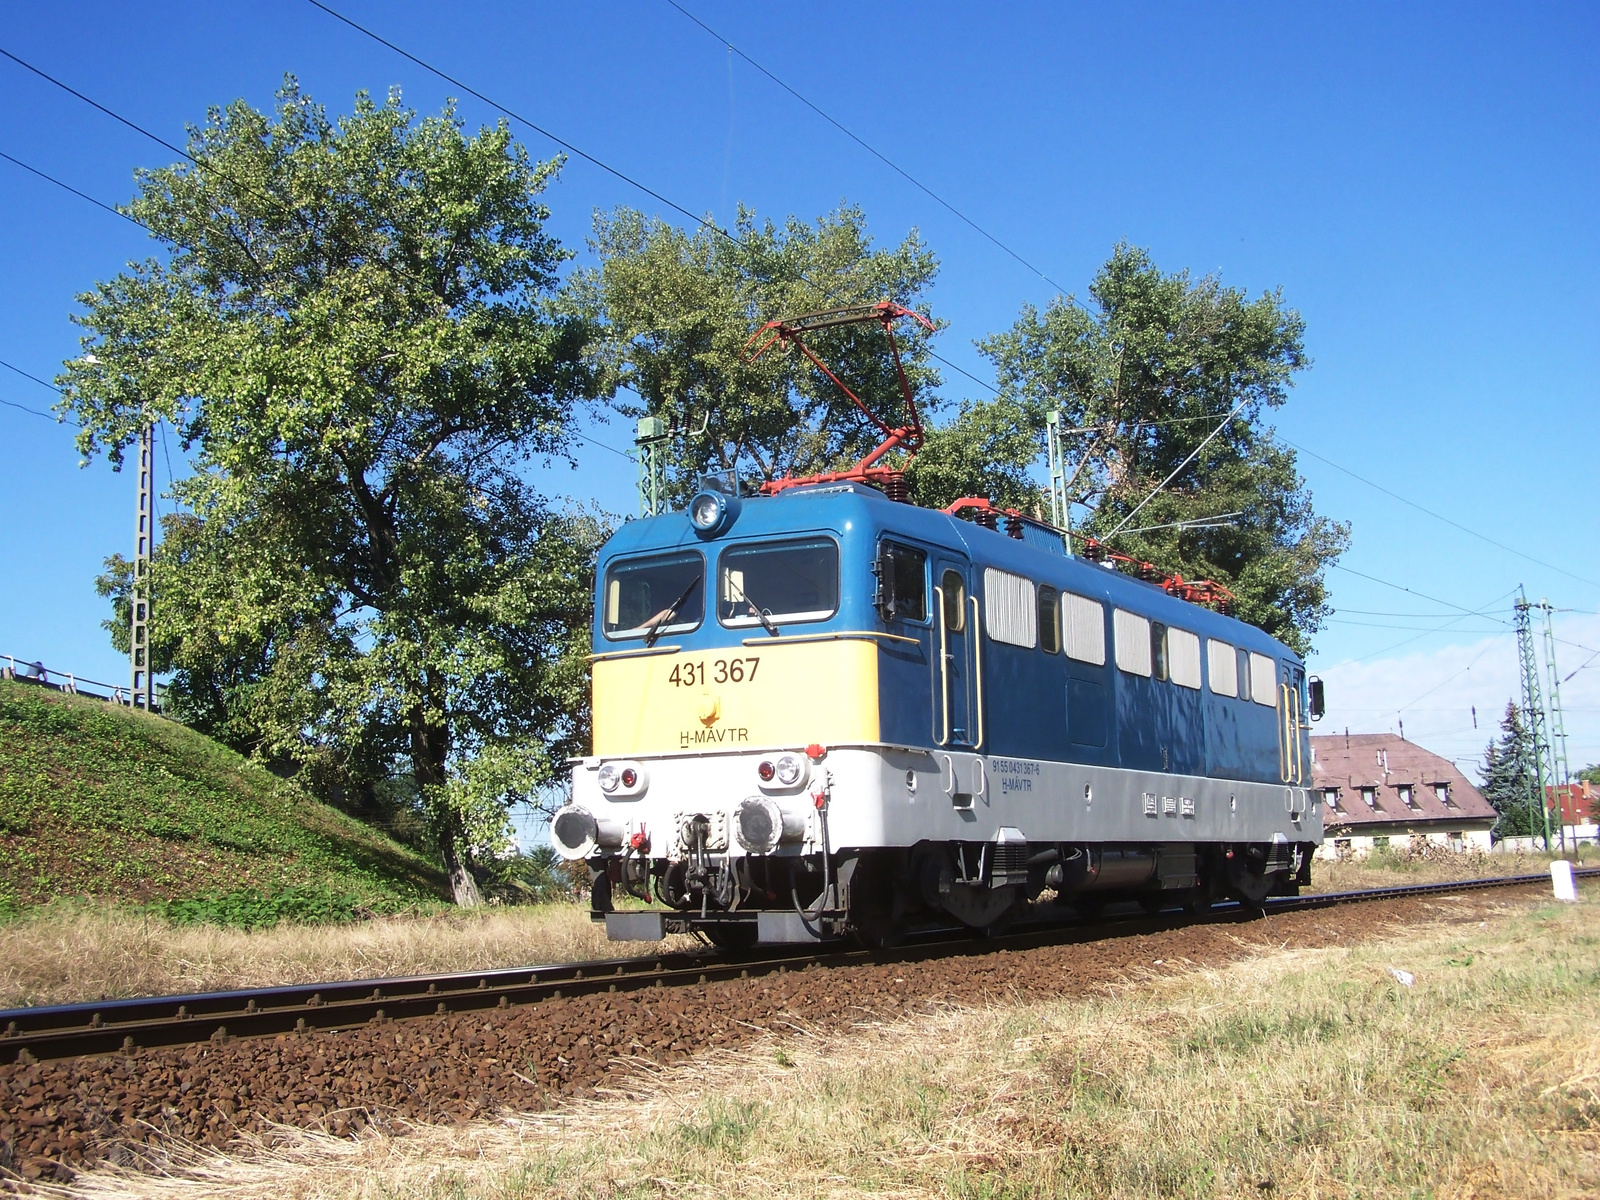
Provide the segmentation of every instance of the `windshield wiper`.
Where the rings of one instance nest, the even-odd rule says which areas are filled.
[[[688,599],[700,582],[700,576],[696,575],[673,603],[650,623],[646,630],[644,641],[645,647],[653,647],[664,628]]]
[[[779,630],[766,613],[759,608],[751,601],[738,584],[733,582],[731,575],[728,579],[728,584],[731,590],[738,593],[737,598],[745,603],[751,614],[757,618],[766,632],[774,637],[780,636]]]

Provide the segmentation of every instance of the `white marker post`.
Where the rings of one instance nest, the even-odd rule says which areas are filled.
[[[1554,860],[1550,865],[1554,895],[1557,900],[1568,902],[1577,902],[1577,896],[1572,862],[1565,860]]]

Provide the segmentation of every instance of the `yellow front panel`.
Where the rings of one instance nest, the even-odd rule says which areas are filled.
[[[778,642],[713,651],[687,652],[596,661],[593,666],[594,754],[608,758],[689,751],[877,742],[879,735],[877,646],[869,641],[843,640],[785,644]]]

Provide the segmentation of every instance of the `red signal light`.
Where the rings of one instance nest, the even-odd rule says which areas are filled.
[[[631,788],[637,783],[638,779],[637,772],[631,768],[625,768],[621,773],[621,781],[624,787]]]
[[[769,782],[775,777],[775,769],[774,764],[770,761],[763,760],[757,767],[758,775],[763,782]]]

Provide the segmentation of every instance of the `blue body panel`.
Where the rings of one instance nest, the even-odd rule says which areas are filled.
[[[1277,709],[1211,692],[1208,656],[1202,651],[1200,691],[1119,671],[1115,664],[1112,609],[1117,608],[1274,659],[1279,679],[1301,679],[1304,665],[1290,649],[1250,625],[1167,595],[1157,587],[1094,563],[933,510],[889,501],[870,489],[842,486],[791,489],[773,498],[746,498],[730,528],[715,538],[701,538],[683,512],[626,522],[599,555],[598,590],[613,559],[693,548],[707,558],[706,595],[715,588],[716,556],[727,546],[782,538],[826,536],[840,545],[840,608],[826,621],[783,624],[783,635],[875,631],[916,641],[882,641],[879,665],[881,739],[886,743],[933,748],[939,740],[936,625],[933,621],[883,621],[876,606],[878,541],[886,536],[929,553],[929,605],[943,565],[967,566],[966,586],[981,597],[984,567],[992,567],[1104,603],[1106,664],[1102,667],[994,641],[968,625],[966,635],[982,638],[984,753],[1268,783],[1281,783]],[[671,643],[691,652],[738,646],[761,629],[722,627],[709,603],[699,628],[670,634]],[[598,591],[592,649],[598,654],[639,647],[639,638],[609,639],[601,629]],[[975,730],[961,729],[969,744]]]

